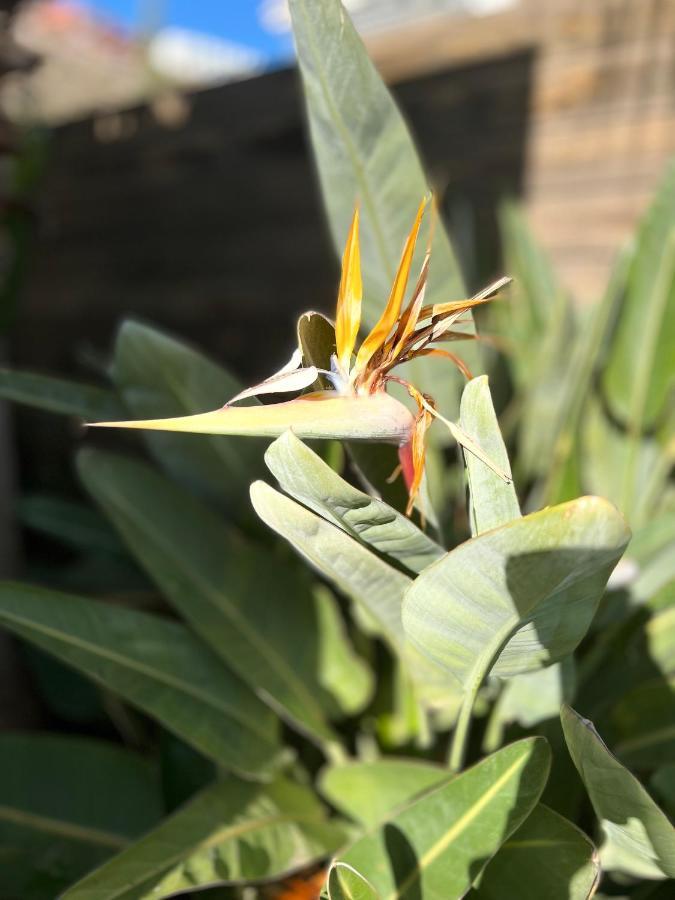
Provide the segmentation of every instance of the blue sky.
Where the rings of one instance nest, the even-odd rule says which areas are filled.
[[[273,64],[288,58],[292,47],[290,36],[269,34],[261,26],[258,19],[258,7],[261,0],[80,0],[88,5],[132,30],[137,30],[147,23],[150,16],[157,18],[164,24],[182,27],[214,35],[257,49]]]

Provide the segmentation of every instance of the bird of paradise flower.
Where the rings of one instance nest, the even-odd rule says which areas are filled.
[[[468,311],[495,298],[511,279],[502,277],[471,298],[425,306],[424,299],[429,270],[431,238],[409,302],[403,306],[423,215],[428,201],[423,199],[405,244],[385,309],[378,321],[357,349],[356,344],[361,324],[362,288],[359,239],[359,208],[355,209],[344,250],[335,323],[335,353],[331,356],[330,370],[307,364],[301,348],[296,349],[287,365],[264,381],[239,393],[220,409],[196,415],[161,419],[94,423],[98,426],[246,436],[276,437],[291,428],[298,437],[393,443],[398,447],[400,466],[408,491],[407,515],[411,515],[424,477],[427,432],[434,419],[441,421],[450,431],[455,440],[500,475],[506,482],[510,480],[466,433],[437,410],[434,399],[391,371],[396,367],[419,357],[430,356],[448,358],[468,379],[472,376],[464,362],[453,352],[434,346],[438,342],[476,339],[476,335],[455,328]],[[293,400],[265,405],[237,407],[233,404],[246,398],[288,392],[300,394]],[[386,392],[391,382],[402,385],[415,402],[418,411],[414,416],[404,404]],[[302,394],[321,378],[330,387]]]

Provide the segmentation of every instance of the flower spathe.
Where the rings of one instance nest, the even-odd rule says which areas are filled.
[[[401,468],[409,493],[407,513],[411,514],[424,474],[426,433],[435,417],[443,422],[460,444],[495,468],[478,446],[453,423],[438,414],[433,399],[391,372],[396,366],[422,356],[438,356],[449,360],[468,378],[472,377],[463,361],[450,351],[432,345],[441,342],[475,339],[476,335],[454,328],[469,309],[493,299],[510,280],[503,277],[470,299],[424,306],[424,297],[429,272],[431,239],[409,301],[403,306],[426,202],[421,203],[405,244],[386,305],[379,319],[357,349],[363,295],[359,243],[359,208],[354,213],[343,256],[335,323],[335,351],[328,370],[304,364],[302,350],[296,349],[287,365],[260,384],[247,388],[218,410],[190,416],[149,420],[95,423],[102,426],[230,435],[276,437],[291,428],[298,437],[384,442],[398,445]],[[300,393],[313,386],[320,377],[331,389],[311,391],[285,402],[243,407],[232,405],[248,397],[286,392]],[[390,382],[401,383],[418,406],[414,416],[405,405],[386,392]],[[497,470],[506,481],[509,477]]]

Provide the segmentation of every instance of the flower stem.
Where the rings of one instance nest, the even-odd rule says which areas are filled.
[[[504,632],[495,636],[492,646],[487,648],[477,661],[468,681],[460,710],[452,737],[450,747],[448,763],[452,772],[456,773],[462,770],[464,761],[473,711],[479,691],[507,640],[510,636],[511,629],[507,628]]]

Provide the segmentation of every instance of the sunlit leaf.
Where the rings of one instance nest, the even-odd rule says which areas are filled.
[[[409,802],[416,796],[432,786],[449,779],[452,774],[440,766],[412,759],[384,758],[371,762],[353,762],[333,765],[323,770],[320,777],[320,790],[327,799],[342,812],[369,829],[374,827],[398,807]]]
[[[410,520],[383,502],[353,487],[341,478],[314,453],[289,431],[271,445],[265,456],[266,463],[285,492],[341,529],[379,552],[396,560],[414,572],[419,572],[444,554],[443,548],[428,537]]]
[[[520,518],[520,509],[513,482],[507,482],[470,452],[465,452],[464,456],[470,492],[470,515],[473,536]],[[498,467],[511,478],[511,471],[508,457],[492,402],[487,375],[471,380],[464,388],[460,408],[460,425],[470,438],[478,444]]]
[[[233,882],[271,879],[330,855],[344,843],[345,836],[339,825],[329,822],[324,808],[310,790],[285,780],[263,787],[231,776],[205,790],[137,842],[64,893],[61,900],[156,900],[189,890]]]
[[[479,671],[509,676],[548,665],[568,655],[584,636],[594,614],[610,574],[628,542],[629,532],[623,519],[611,505],[599,498],[587,497],[523,517],[461,544],[419,576],[408,590],[403,605],[403,621],[407,635],[424,652],[455,675],[463,685],[472,680]]]
[[[550,756],[546,742],[540,738],[529,738],[506,747],[449,781],[430,790],[358,840],[339,858],[369,879],[375,890],[385,899],[423,897],[427,900],[442,900],[463,896],[489,860],[532,811],[546,782]]]
[[[601,851],[602,866],[611,871],[616,870],[645,878],[675,877],[675,829],[635,777],[612,755],[589,720],[583,718],[568,706],[563,706],[561,713],[562,725],[569,751],[586,788],[606,839]]]

